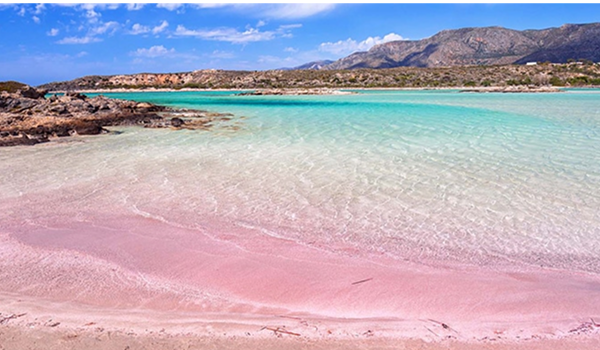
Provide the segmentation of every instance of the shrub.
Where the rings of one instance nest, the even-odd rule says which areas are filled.
[[[10,93],[13,93],[27,86],[28,85],[19,82],[13,81],[7,81],[3,82],[0,82],[0,91],[6,91]]]

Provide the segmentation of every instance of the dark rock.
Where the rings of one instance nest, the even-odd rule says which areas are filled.
[[[26,98],[35,99],[44,99],[48,91],[46,90],[39,90],[28,86],[25,87],[19,90],[20,95]]]
[[[5,131],[0,131],[0,137],[7,137],[11,134],[9,132]]]
[[[177,117],[171,119],[171,125],[174,127],[181,127],[181,126],[186,123],[181,119]]]
[[[20,136],[22,137],[12,137],[4,138],[0,139],[0,147],[12,146],[27,145],[34,145],[39,143],[46,142],[49,140],[47,139],[41,139],[29,138],[24,135]]]
[[[74,125],[74,129],[77,134],[80,135],[96,135],[101,133],[105,130],[99,125],[95,123],[82,121]]]
[[[74,99],[85,100],[88,98],[86,95],[76,92],[68,92],[64,94],[66,95],[64,96],[70,97]]]
[[[68,127],[60,125],[53,128],[53,134],[58,137],[64,137],[69,136],[71,135],[70,131],[71,131]]]

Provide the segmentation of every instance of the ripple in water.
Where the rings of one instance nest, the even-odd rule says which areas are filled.
[[[582,93],[510,95],[503,94],[465,95],[453,92],[375,92],[346,96],[316,96],[232,97],[230,92],[117,94],[113,96],[232,113],[241,119],[241,130],[234,132],[171,131],[124,128],[122,134],[87,139],[76,143],[1,150],[0,196],[6,200],[23,197],[22,207],[0,214],[0,220],[16,213],[26,221],[48,216],[116,212],[145,213],[191,227],[204,226],[210,219],[258,229],[265,233],[333,249],[350,246],[363,251],[412,260],[431,259],[487,264],[503,261],[600,272],[600,213],[600,105],[597,92]],[[52,212],[44,207],[53,202]]]

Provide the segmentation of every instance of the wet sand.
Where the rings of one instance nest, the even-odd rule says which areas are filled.
[[[575,348],[586,349],[598,348],[600,335],[600,278],[595,274],[521,266],[482,267],[434,262],[418,264],[336,247],[323,247],[266,235],[253,229],[207,219],[203,227],[187,228],[150,218],[116,215],[104,217],[37,220],[34,225],[21,220],[0,224],[0,321],[0,343],[6,349],[19,349],[44,343],[46,348],[85,348],[92,342],[102,349],[140,348],[183,348],[200,344],[205,348],[306,348],[391,348],[426,349],[480,348],[499,349]]]

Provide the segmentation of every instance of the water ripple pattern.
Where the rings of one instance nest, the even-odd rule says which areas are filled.
[[[344,247],[411,260],[429,258],[486,264],[503,261],[600,272],[600,91],[594,90],[547,94],[462,94],[455,91],[373,91],[352,95],[328,96],[233,96],[233,92],[169,92],[108,94],[115,97],[230,113],[241,120],[237,132],[152,130],[122,127],[122,133],[65,144],[0,149],[0,196],[5,199],[22,198],[23,207],[0,213],[0,219],[13,215],[34,219],[54,197],[52,215],[92,215],[96,212],[141,212],[194,228],[215,220],[258,229],[267,234],[333,249]]]

